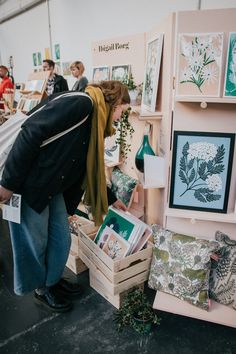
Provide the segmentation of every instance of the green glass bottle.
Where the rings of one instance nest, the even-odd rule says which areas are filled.
[[[146,133],[144,133],[143,140],[141,145],[139,149],[136,154],[135,159],[135,163],[136,167],[139,171],[143,173],[144,171],[144,154],[156,156],[152,148],[149,143],[149,135]]]

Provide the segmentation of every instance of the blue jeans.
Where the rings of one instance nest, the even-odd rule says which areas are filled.
[[[69,229],[66,209],[63,196],[60,194],[52,198],[46,208],[39,214],[29,207],[22,197],[21,214],[21,224],[9,222],[12,246],[13,250],[14,268],[14,290],[17,295],[22,295],[35,289],[56,284],[62,276],[69,253],[71,240]]]

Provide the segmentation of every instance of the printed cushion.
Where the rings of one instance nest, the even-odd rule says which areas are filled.
[[[219,231],[217,231],[215,235],[215,239],[220,243],[220,249],[217,253],[218,257],[216,259],[212,259],[212,264],[210,278],[210,297],[216,301],[222,304],[232,306],[236,311],[236,240],[232,240],[225,234]]]
[[[199,307],[205,310],[209,309],[208,292],[210,267],[211,263],[210,258],[211,254],[218,248],[218,243],[213,241],[212,242],[185,235],[180,234],[164,229],[158,225],[153,225],[152,228],[155,246],[153,250],[153,256],[149,280],[149,286],[154,289],[168,293]]]
[[[130,202],[133,191],[136,186],[138,182],[139,181],[135,179],[122,172],[119,168],[114,168],[111,175],[111,188],[117,199],[119,199],[128,207]]]

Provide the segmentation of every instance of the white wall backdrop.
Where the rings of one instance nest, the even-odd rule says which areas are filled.
[[[52,45],[60,43],[61,55],[61,62],[67,61],[82,60],[87,68],[85,74],[90,80],[92,63],[91,54],[91,42],[98,40],[107,39],[124,35],[146,32],[150,30],[165,18],[170,12],[186,10],[196,10],[201,2],[201,9],[207,9],[232,7],[236,7],[236,0],[189,0],[121,0],[117,1],[113,0],[49,0],[51,24]],[[8,65],[8,59],[11,54],[14,60],[14,75],[17,82],[24,82],[29,74],[33,70],[32,53],[41,51],[44,58],[44,49],[50,46],[47,5],[46,2],[0,25],[0,59],[3,64]],[[15,9],[28,1],[18,0],[9,0],[0,7],[0,18],[7,13],[13,8]]]

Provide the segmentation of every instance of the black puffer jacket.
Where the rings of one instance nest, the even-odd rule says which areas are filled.
[[[56,74],[55,75],[55,80],[54,85],[53,94],[55,93],[64,92],[62,91],[67,91],[69,90],[67,81],[63,76]]]
[[[68,96],[49,101],[41,111],[35,113],[23,124],[22,129],[15,142],[6,162],[2,178],[1,185],[8,189],[21,194],[28,204],[36,211],[40,213],[47,205],[51,197],[59,193],[63,193],[64,195],[68,213],[73,214],[80,201],[82,194],[81,185],[85,175],[86,169],[86,159],[88,146],[90,137],[92,105],[91,99],[85,93],[79,96]],[[80,126],[46,146],[41,148],[40,146],[44,140],[56,134],[69,128],[85,118],[89,114],[88,119]],[[111,195],[108,195],[112,204],[116,199]]]

